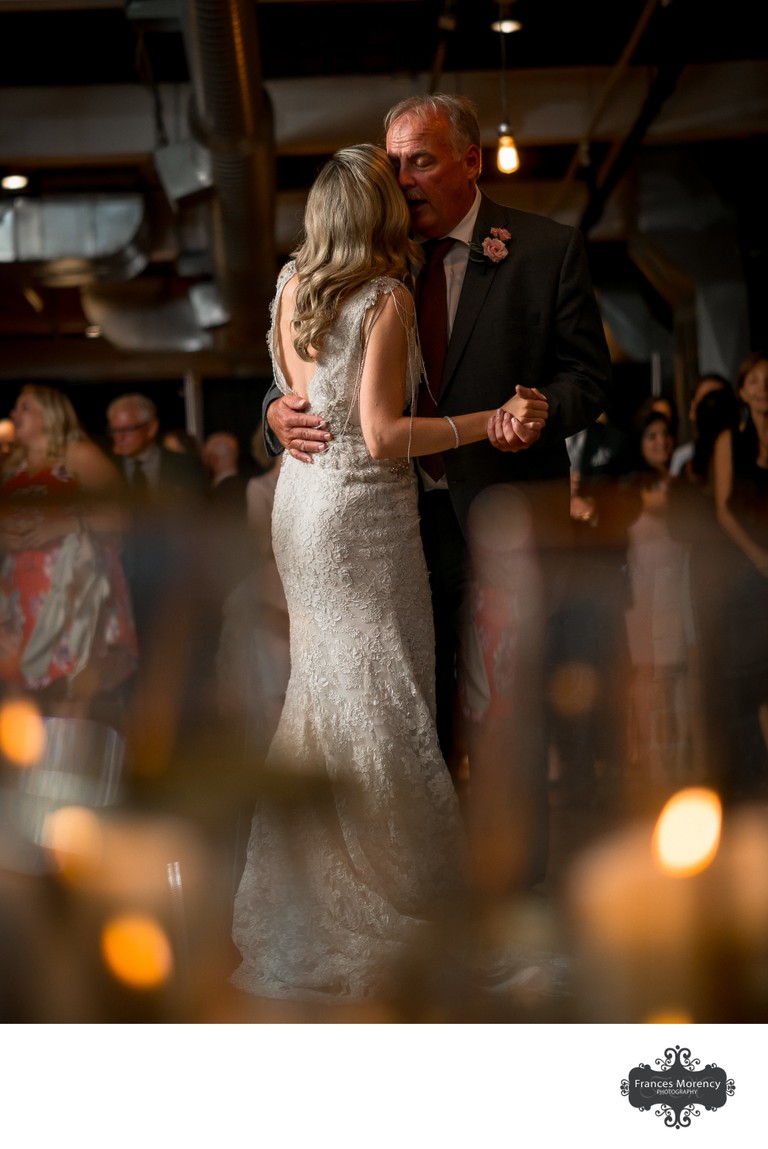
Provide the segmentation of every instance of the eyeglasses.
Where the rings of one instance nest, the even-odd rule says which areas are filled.
[[[108,426],[106,432],[109,436],[113,437],[117,435],[131,433],[147,427],[151,421],[146,421],[138,424],[116,427]]]

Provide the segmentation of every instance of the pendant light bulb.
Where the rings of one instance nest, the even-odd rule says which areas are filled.
[[[520,163],[517,148],[513,137],[507,124],[502,124],[499,129],[499,134],[497,152],[497,166],[499,171],[505,174],[510,174],[518,170]]]

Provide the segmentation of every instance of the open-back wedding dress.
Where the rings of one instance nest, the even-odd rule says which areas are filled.
[[[354,292],[343,304],[310,383],[310,411],[326,416],[335,437],[310,466],[284,454],[273,507],[273,545],[289,608],[291,668],[284,709],[266,763],[294,784],[289,796],[256,803],[245,868],[235,900],[233,937],[244,959],[231,978],[234,985],[253,994],[270,997],[361,999],[384,993],[401,960],[463,892],[463,840],[456,793],[438,745],[434,719],[434,638],[428,577],[419,536],[416,476],[408,459],[374,460],[367,450],[360,423],[359,387],[368,336],[382,300],[400,285],[381,277]],[[268,343],[279,388],[289,394],[276,349],[278,300],[295,267],[289,262],[279,276]],[[420,360],[413,323],[403,316],[410,335],[407,401],[414,408]]]

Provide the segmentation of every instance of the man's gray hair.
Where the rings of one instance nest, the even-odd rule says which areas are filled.
[[[477,107],[471,99],[463,95],[443,93],[409,96],[389,109],[384,120],[384,128],[387,133],[393,123],[404,115],[410,114],[422,117],[433,115],[444,115],[450,124],[452,141],[457,152],[463,152],[468,145],[481,146],[480,130]]]
[[[117,411],[126,409],[135,410],[140,418],[148,422],[157,419],[157,409],[155,403],[148,397],[139,393],[127,393],[117,397],[108,405],[106,414],[108,419]]]

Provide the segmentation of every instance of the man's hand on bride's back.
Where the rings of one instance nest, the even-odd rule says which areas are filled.
[[[284,395],[270,404],[267,411],[267,421],[272,431],[284,448],[295,459],[309,463],[313,462],[313,455],[325,451],[328,443],[333,437],[328,428],[328,423],[322,416],[306,413],[306,409],[309,405],[308,401],[297,395]]]

